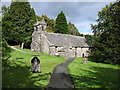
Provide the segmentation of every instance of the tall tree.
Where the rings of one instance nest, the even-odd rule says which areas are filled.
[[[92,25],[92,28],[94,32],[94,41],[93,43],[94,49],[91,50],[90,54],[89,59],[93,61],[100,62],[115,64],[120,64],[120,48],[119,50],[120,44],[120,13],[119,15],[120,11],[120,1],[112,3],[111,3],[104,8],[98,13],[98,17],[99,17],[97,20],[98,24],[96,25]]]
[[[67,21],[64,13],[63,12],[62,10],[57,16],[55,26],[55,33],[57,33],[68,34],[69,33],[68,28]]]
[[[79,34],[77,27],[76,29],[75,25],[70,22],[69,22],[68,26],[69,34],[74,35],[80,36],[80,32]]]
[[[36,18],[35,14],[34,9],[30,7],[30,3],[28,2],[12,2],[8,10],[4,15],[2,19],[2,24],[3,36],[8,43],[9,44],[21,44],[22,49],[25,42],[26,46],[29,42],[30,43],[31,36],[33,31],[33,25],[35,22]]]
[[[9,8],[10,7],[2,6],[2,14],[3,16],[6,12],[7,14],[7,12]]]
[[[55,23],[54,19],[51,19],[46,16],[47,15],[43,15],[41,16],[45,18],[44,19],[47,24],[47,26],[46,31],[49,32],[54,32],[54,27]]]

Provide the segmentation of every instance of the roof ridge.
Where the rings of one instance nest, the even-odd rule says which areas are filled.
[[[72,35],[66,34],[54,33],[48,33],[47,31],[47,34],[51,34],[58,35],[68,36],[80,38],[84,38],[86,37],[80,36]]]

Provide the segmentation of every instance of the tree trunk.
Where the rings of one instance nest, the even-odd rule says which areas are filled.
[[[25,48],[24,47],[24,43],[21,44],[21,49]]]

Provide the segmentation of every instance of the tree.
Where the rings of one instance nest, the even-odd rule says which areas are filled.
[[[3,15],[8,12],[9,7],[3,6],[2,7],[2,15]]]
[[[47,24],[47,26],[46,31],[49,32],[54,32],[54,27],[55,23],[54,19],[51,19],[46,16],[47,15],[43,15],[41,16],[45,18],[44,19]]]
[[[2,56],[2,60],[5,58],[3,57],[10,56],[10,52],[13,50],[9,47],[8,46],[8,45],[4,38],[1,37],[2,35],[1,34],[2,26],[2,22],[0,21],[0,59]]]
[[[34,9],[30,7],[30,3],[28,2],[12,2],[8,10],[4,15],[2,19],[2,25],[3,35],[4,39],[9,43],[7,44],[13,45],[17,44],[21,44],[21,48],[23,48],[24,42],[26,45],[30,45],[31,44],[27,44],[31,42],[31,36],[34,29],[33,30],[33,25],[35,22],[36,18],[35,14]]]
[[[0,53],[2,53],[2,57],[3,59],[5,56],[9,56],[11,51],[13,50],[9,47],[8,46],[7,42],[4,40],[4,37],[3,39],[0,43],[2,44],[2,52],[1,51]]]
[[[55,26],[55,33],[57,33],[68,34],[69,33],[68,28],[67,21],[64,13],[63,12],[62,10],[57,16]]]
[[[93,41],[93,35],[86,34],[88,35],[84,35],[89,44],[92,45]]]
[[[112,3],[111,3],[104,8],[98,13],[98,17],[99,17],[97,20],[98,24],[96,25],[92,25],[92,27],[94,34],[94,41],[93,43],[94,49],[92,49],[88,58],[93,61],[100,62],[115,64],[120,64],[120,56],[119,52],[120,54],[120,48],[119,50],[120,44],[120,22],[119,24],[120,20],[120,13],[119,15],[120,9],[120,1]]]
[[[69,34],[74,35],[80,36],[80,32],[79,34],[77,27],[76,29],[75,25],[70,22],[69,22],[68,26]]]

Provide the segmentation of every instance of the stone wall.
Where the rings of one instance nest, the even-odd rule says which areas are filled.
[[[55,55],[55,46],[51,46],[50,48],[49,46],[49,54],[51,55]]]
[[[82,48],[81,54],[82,53],[84,53],[84,56],[88,56],[87,50],[88,52],[89,50],[89,48]],[[81,55],[81,57],[82,57],[82,56]]]
[[[82,57],[81,54],[82,56],[81,48],[77,48],[76,51],[76,57]]]
[[[64,47],[57,47],[57,48],[54,46],[48,48],[51,48],[49,50],[49,54],[52,55],[61,55],[59,56],[67,58],[74,57],[83,57],[83,55],[84,53],[84,56],[88,56],[87,50],[88,52],[89,48],[84,48],[78,47],[80,48],[74,48],[76,47],[69,48],[66,50],[64,51],[66,52],[59,52],[57,51],[61,49]]]
[[[66,53],[66,57],[75,57],[75,48],[73,47],[69,47]]]
[[[42,38],[43,47],[40,49],[42,49],[42,53],[46,53],[49,54],[49,43],[47,41],[45,35],[43,39]]]
[[[68,49],[67,49],[63,52],[58,52],[59,55],[66,58],[75,57],[75,48],[72,48],[68,47]]]
[[[61,57],[61,53],[59,52],[58,51],[64,47],[56,46],[58,47],[54,46],[50,46],[49,49],[49,53],[50,55],[54,55],[59,54]]]
[[[32,35],[32,40],[31,47],[31,51],[35,51],[40,52],[40,44],[39,43],[41,42],[40,37],[37,31],[34,31]]]
[[[84,56],[88,56],[87,50],[88,52],[89,48],[78,48],[78,57],[83,57],[83,55],[84,53]]]

